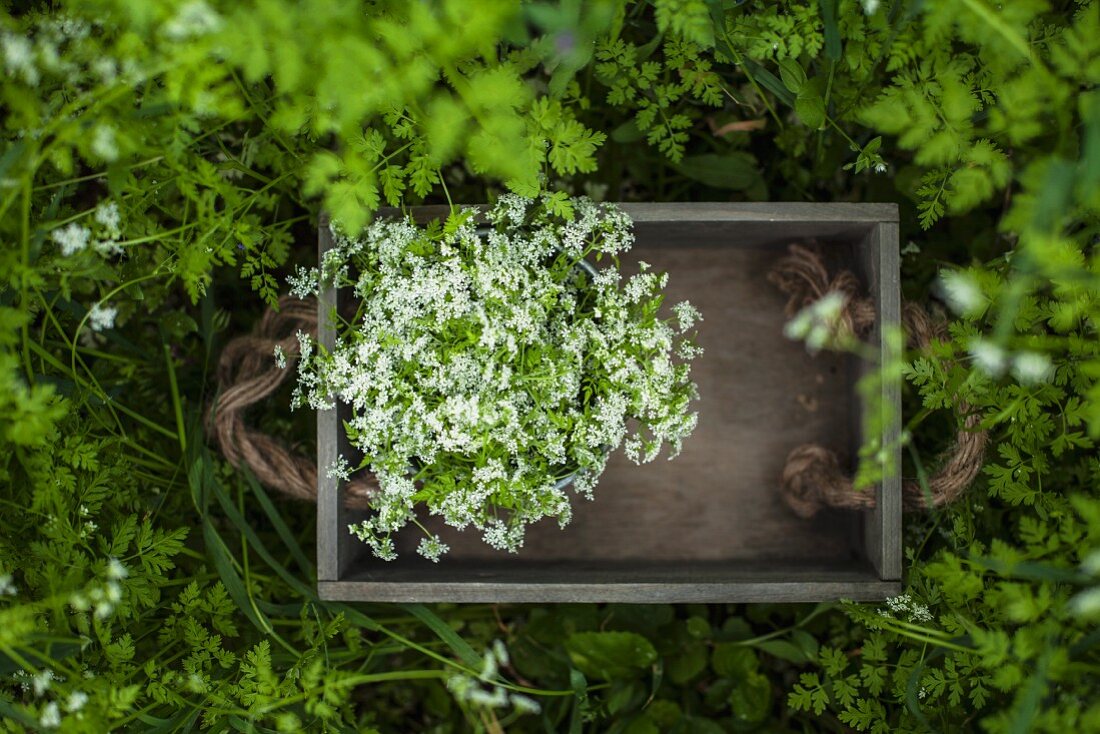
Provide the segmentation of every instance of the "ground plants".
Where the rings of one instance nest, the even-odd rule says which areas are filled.
[[[1096,353],[1100,36],[1096,2],[685,0],[591,3],[468,3],[98,0],[79,3],[5,3],[0,18],[0,278],[0,726],[9,731],[371,731],[1089,731],[1098,729],[1097,577],[1100,359]],[[357,235],[382,204],[483,200],[507,190],[517,194],[584,193],[596,199],[896,200],[903,208],[904,286],[910,298],[943,302],[951,324],[947,341],[907,358],[908,473],[925,474],[961,423],[960,397],[992,435],[985,473],[963,500],[941,512],[907,519],[907,593],[882,605],[639,608],[357,607],[320,602],[312,593],[311,513],[274,497],[206,450],[200,417],[211,398],[211,367],[227,334],[245,331],[265,303],[275,303],[288,265],[315,265],[311,234],[322,206]],[[307,420],[274,410],[265,429],[307,441]]]

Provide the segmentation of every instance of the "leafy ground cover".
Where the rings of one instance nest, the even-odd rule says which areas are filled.
[[[1095,2],[680,0],[593,3],[407,2],[98,0],[30,6],[8,2],[0,19],[2,134],[0,177],[0,713],[6,731],[679,731],[1100,731],[1100,469],[1095,442],[1100,431],[1097,226],[1100,209],[1100,11]],[[902,210],[905,294],[942,307],[952,320],[949,340],[908,359],[906,371],[907,473],[926,474],[963,421],[955,406],[968,403],[992,436],[986,468],[964,498],[941,511],[906,518],[907,593],[882,605],[650,607],[376,606],[322,603],[313,592],[312,511],[272,496],[209,451],[202,426],[218,349],[276,300],[291,266],[316,264],[312,231],[322,206],[356,230],[383,204],[482,200],[505,190],[529,196],[544,190],[615,200],[719,200],[898,201]],[[272,407],[262,426],[309,449],[309,416]]]

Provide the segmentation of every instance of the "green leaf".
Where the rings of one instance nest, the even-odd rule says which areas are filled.
[[[707,666],[708,653],[706,645],[701,642],[692,642],[681,653],[674,657],[667,663],[666,671],[670,680],[677,685],[683,685],[700,674]]]
[[[822,20],[826,58],[835,62],[841,59],[842,47],[840,31],[837,19],[837,10],[838,0],[820,0],[820,8]]]
[[[481,667],[482,659],[467,642],[452,629],[445,621],[422,604],[402,604],[401,607],[426,625],[468,666],[475,669]]]
[[[772,702],[772,688],[767,676],[755,671],[749,673],[741,683],[733,691],[730,696],[730,705],[734,719],[738,724],[750,726],[755,725],[765,720],[771,712]]]
[[[577,669],[589,678],[612,680],[639,676],[658,660],[657,652],[649,641],[637,634],[628,632],[579,632],[568,636],[565,646],[570,658]]]
[[[744,190],[749,188],[760,179],[761,175],[755,158],[751,154],[740,152],[734,152],[726,154],[706,154],[686,157],[676,168],[683,175],[712,187],[735,190]]]
[[[806,87],[795,100],[794,106],[796,113],[804,124],[809,128],[817,130],[824,127],[826,119],[826,113],[824,99],[815,92]]]
[[[791,92],[796,95],[800,93],[804,87],[807,81],[807,76],[804,70],[797,60],[792,58],[786,58],[779,61],[780,77],[785,87]]]
[[[711,666],[719,676],[737,679],[741,679],[751,672],[756,670],[758,666],[757,654],[750,648],[742,644],[726,642],[716,644],[711,657]]]

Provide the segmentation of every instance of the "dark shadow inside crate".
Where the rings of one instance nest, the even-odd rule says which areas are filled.
[[[766,277],[789,243],[817,239],[832,264],[861,270],[858,254],[870,229],[866,223],[687,223],[637,223],[635,248],[622,259],[625,272],[635,272],[638,259],[670,273],[665,307],[687,298],[704,314],[698,341],[705,351],[692,370],[700,391],[698,428],[677,459],[634,466],[617,452],[596,489],[593,502],[575,497],[573,522],[563,531],[550,519],[530,527],[522,551],[512,555],[487,547],[474,529],[458,532],[426,517],[425,525],[440,532],[452,550],[437,565],[416,556],[414,549],[422,533],[413,527],[399,538],[400,561],[388,563],[376,559],[358,542],[341,542],[340,579],[398,583],[550,581],[563,575],[570,582],[667,583],[671,580],[748,579],[773,573],[789,578],[794,570],[814,578],[877,578],[865,559],[861,514],[828,510],[809,520],[798,518],[781,500],[778,479],[788,452],[802,443],[816,442],[836,451],[843,465],[850,468],[859,445],[855,384],[860,370],[853,357],[824,352],[811,356],[803,345],[783,336],[785,298]]]

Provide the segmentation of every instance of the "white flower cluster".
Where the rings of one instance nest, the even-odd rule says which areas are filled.
[[[39,726],[43,729],[53,729],[59,727],[62,722],[62,708],[66,712],[73,714],[78,714],[90,700],[88,694],[79,690],[72,690],[61,704],[56,700],[46,702],[39,715]],[[35,698],[42,698],[51,690],[53,681],[64,682],[65,678],[56,674],[46,667],[31,677],[24,669],[17,670],[12,677],[19,681],[23,692],[33,691]]]
[[[84,593],[78,592],[71,595],[69,603],[72,608],[80,612],[92,610],[96,618],[105,619],[113,613],[115,606],[122,600],[122,588],[120,581],[128,575],[126,567],[115,558],[111,558],[106,569],[107,580],[104,585],[92,585]]]
[[[690,361],[701,352],[688,333],[702,317],[689,303],[677,305],[670,320],[657,317],[666,276],[644,270],[624,281],[613,265],[598,271],[585,258],[620,254],[633,244],[632,222],[620,209],[577,198],[570,220],[551,215],[544,203],[506,194],[486,215],[491,226],[477,229],[472,209],[425,229],[408,220],[374,222],[359,241],[338,236],[318,271],[301,271],[293,280],[298,293],[316,292],[320,286],[351,286],[361,302],[356,318],[340,327],[336,345],[329,354],[302,340],[294,404],[327,410],[335,401],[349,406],[348,435],[381,485],[371,518],[349,528],[381,558],[396,557],[392,534],[415,519],[418,506],[459,530],[473,525],[491,547],[514,552],[523,544],[526,525],[553,516],[563,527],[572,518],[568,488],[589,499],[611,451],[622,447],[634,462],[652,461],[667,444],[672,459],[695,426],[697,415],[689,409],[698,392],[689,375]],[[420,544],[419,553],[434,561],[448,548],[431,534]]]
[[[117,309],[113,307],[103,305],[103,302],[98,302],[89,309],[88,316],[89,327],[95,332],[99,332],[113,328],[117,314]]]
[[[537,701],[520,693],[510,693],[496,682],[500,666],[509,666],[509,658],[506,647],[502,641],[496,639],[484,655],[482,667],[476,678],[470,675],[454,674],[447,679],[447,686],[457,700],[488,708],[504,708],[510,704],[517,713],[539,713],[541,708]]]
[[[933,618],[928,606],[915,601],[908,593],[886,599],[887,610],[879,610],[883,616],[906,617],[909,622],[919,624],[932,622]]]
[[[994,379],[1001,377],[1006,371],[1010,371],[1013,377],[1022,384],[1035,384],[1051,380],[1054,374],[1054,367],[1049,356],[1043,353],[1023,350],[1012,353],[987,338],[975,337],[971,342],[969,351],[975,365],[981,372]]]
[[[119,243],[121,235],[121,218],[117,204],[112,201],[104,201],[97,206],[94,212],[95,233],[90,227],[74,222],[53,230],[50,234],[51,239],[57,244],[62,255],[68,257],[83,251],[91,244],[98,253],[104,256],[120,255],[123,251]]]

